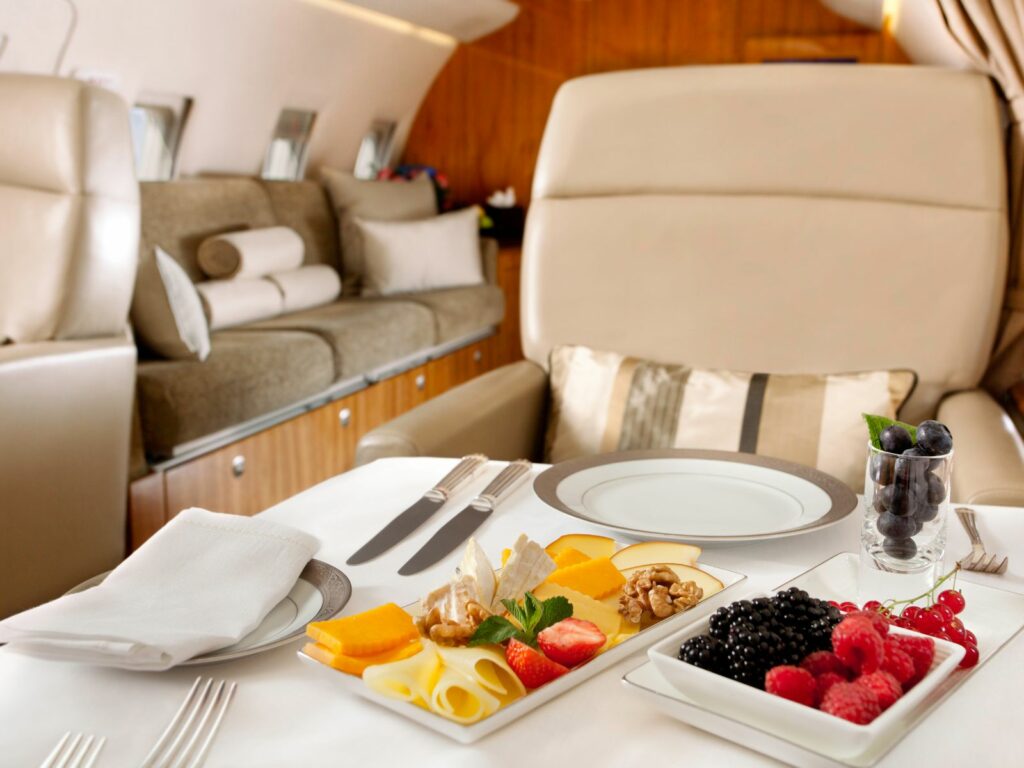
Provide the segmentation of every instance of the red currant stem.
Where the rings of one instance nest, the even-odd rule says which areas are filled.
[[[953,585],[955,587],[957,573],[960,569],[960,565],[958,562],[953,569],[935,582],[929,590],[921,594],[911,598],[899,601],[890,599],[883,604],[883,608],[889,610],[898,605],[908,605],[927,597],[930,605],[934,603],[934,591],[945,582],[951,578],[954,580]]]

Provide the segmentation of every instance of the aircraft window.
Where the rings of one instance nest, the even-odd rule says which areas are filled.
[[[263,179],[280,180],[300,180],[304,175],[309,140],[316,116],[316,111],[287,108],[280,112],[265,158],[261,175]]]
[[[353,174],[356,178],[365,179],[373,179],[377,178],[379,171],[388,166],[393,148],[393,141],[396,125],[394,121],[380,120],[375,120],[362,140],[355,164]]]
[[[144,94],[139,94],[139,100],[130,110],[130,119],[137,178],[142,181],[163,181],[172,179],[175,173],[178,151],[185,124],[193,102],[191,97],[163,94]]]

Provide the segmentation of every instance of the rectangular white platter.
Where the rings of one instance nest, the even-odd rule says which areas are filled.
[[[689,610],[657,623],[624,641],[557,679],[531,692],[476,723],[465,725],[453,722],[411,703],[383,696],[368,688],[360,678],[337,671],[318,662],[299,651],[299,659],[325,675],[331,677],[345,689],[419,724],[464,744],[473,743],[493,732],[500,729],[629,656],[643,651],[652,644],[695,621],[707,616],[720,606],[738,599],[737,587],[746,577],[742,574],[698,563],[698,567],[723,582],[723,589]]]
[[[800,768],[837,767],[868,768],[875,765],[909,732],[970,676],[971,670],[956,670],[931,692],[907,715],[905,728],[878,742],[867,751],[854,757],[844,757],[811,747],[797,739],[788,739],[740,719],[735,713],[717,710],[695,702],[684,695],[663,678],[649,660],[623,677],[623,684],[658,709],[683,722]],[[965,623],[978,636],[980,655],[975,671],[1024,628],[1024,595],[960,580],[957,586],[962,590],[968,606],[962,615]],[[858,573],[858,554],[841,553],[786,583],[778,586],[774,592],[793,586],[801,587],[815,597],[840,601],[852,599],[857,595]]]

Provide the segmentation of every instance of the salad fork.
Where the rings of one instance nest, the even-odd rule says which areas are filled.
[[[42,764],[40,768],[91,768],[95,762],[106,741],[105,736],[97,739],[94,735],[67,731]]]
[[[955,511],[972,544],[972,552],[959,561],[960,566],[966,570],[994,574],[1003,574],[1008,566],[1008,557],[1004,557],[1000,560],[998,555],[986,552],[976,525],[976,513],[969,508],[959,507]]]
[[[205,679],[201,676],[196,678],[187,696],[143,762],[140,768],[197,768],[203,764],[229,704],[237,687],[237,683],[221,680],[215,686],[212,678]]]

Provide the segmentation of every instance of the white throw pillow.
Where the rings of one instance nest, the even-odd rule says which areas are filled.
[[[205,360],[210,352],[209,329],[200,298],[193,283],[181,266],[158,246],[154,252],[140,261],[131,311],[131,318],[135,332],[146,347],[166,358],[173,359]]]
[[[341,294],[342,284],[336,271],[328,265],[320,264],[306,266],[291,270],[267,275],[264,279],[276,285],[280,291],[283,299],[283,312],[288,313],[323,305],[334,301]]]
[[[261,278],[250,279],[212,280],[197,284],[196,288],[200,295],[210,329],[216,330],[274,317],[283,312],[283,297],[279,288],[271,281]]]
[[[363,238],[365,266],[363,281],[363,295],[385,295],[483,283],[483,277],[479,244],[478,217],[476,209],[469,208],[427,219],[404,222],[357,220]]]
[[[197,261],[201,270],[211,279],[237,279],[261,277],[276,272],[291,270],[301,266],[304,256],[304,242],[297,232],[288,227],[276,226],[217,235],[204,240],[198,248]]]

